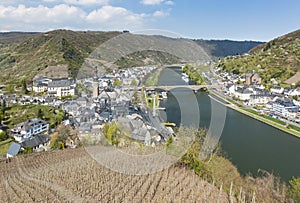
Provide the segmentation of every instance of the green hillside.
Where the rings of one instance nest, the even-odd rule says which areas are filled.
[[[269,82],[271,78],[275,78],[279,82],[283,82],[290,78],[300,71],[300,30],[296,31],[288,34],[275,39],[267,43],[258,46],[252,49],[249,56],[227,57],[219,62],[218,66],[229,72],[238,72],[241,74],[254,71],[259,73],[263,78],[265,83]]]
[[[13,42],[6,44],[2,44],[0,51],[0,68],[3,74],[0,75],[1,81],[6,81],[6,83],[22,81],[22,79],[30,80],[41,70],[51,65],[65,64],[69,64],[69,71],[70,75],[75,75],[86,57],[98,46],[105,41],[121,33],[118,32],[76,32],[65,30],[58,30],[49,32],[37,34],[30,38],[18,44],[18,42]]]
[[[121,32],[79,31],[60,30],[56,30],[44,33],[24,33],[20,32],[0,33],[0,84],[9,83],[20,85],[24,79],[29,83],[37,73],[49,66],[65,64],[68,66],[70,76],[75,76],[86,58],[100,45],[109,39],[121,34]],[[172,64],[180,62],[181,59],[168,53],[150,50],[137,52],[121,58],[115,63],[120,67],[126,67],[159,64]],[[253,47],[256,42],[240,42],[216,40],[198,40],[197,43],[210,55],[216,57],[230,55],[231,52],[242,53],[249,51]],[[151,36],[150,42],[154,41],[158,39],[172,47],[172,43],[180,41],[181,39],[164,38],[157,36]]]

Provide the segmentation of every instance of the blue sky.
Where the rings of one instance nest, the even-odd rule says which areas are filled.
[[[133,32],[137,30],[156,29],[164,30],[175,33],[179,36],[191,38],[214,39],[253,40],[268,41],[274,38],[300,28],[300,0],[190,0],[1,0],[0,5],[0,31],[46,31],[56,29],[89,30],[129,30]]]

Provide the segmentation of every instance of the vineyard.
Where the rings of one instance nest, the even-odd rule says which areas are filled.
[[[0,202],[217,202],[230,202],[227,193],[211,184],[200,178],[192,171],[178,164],[172,166],[160,172],[147,175],[127,175],[111,171],[100,164],[91,158],[83,147],[78,149],[69,149],[61,151],[55,151],[19,156],[13,159],[8,164],[4,161],[0,162]]]

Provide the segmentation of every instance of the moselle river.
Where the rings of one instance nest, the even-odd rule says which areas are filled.
[[[166,108],[166,112],[161,112],[161,116],[164,120],[175,123],[178,125],[182,124],[187,125],[199,125],[200,128],[209,128],[211,122],[212,108],[226,108],[226,117],[224,126],[220,140],[222,150],[244,176],[247,172],[257,176],[258,169],[263,169],[276,175],[281,177],[282,180],[286,181],[292,178],[292,176],[300,177],[300,139],[245,115],[224,106],[213,100],[212,101],[206,92],[198,92],[196,95],[192,90],[186,89],[175,89],[168,93],[168,99],[161,101],[160,105]],[[181,68],[165,68],[161,73],[158,83],[158,85],[180,85],[185,84],[181,77]],[[194,107],[196,100],[198,109]]]

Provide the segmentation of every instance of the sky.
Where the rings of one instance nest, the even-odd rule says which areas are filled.
[[[0,32],[17,31],[36,31],[43,32],[56,29],[85,30],[116,31],[128,30],[132,32],[147,30],[156,30],[159,35],[160,29],[167,33],[173,33],[177,36],[195,39],[219,39],[246,40],[267,41],[300,28],[300,0],[184,0],[0,0]]]

